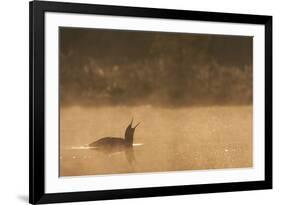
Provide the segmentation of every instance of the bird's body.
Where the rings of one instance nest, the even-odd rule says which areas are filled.
[[[106,138],[102,138],[88,145],[91,147],[91,148],[99,150],[110,153],[119,152],[124,150],[125,149],[130,147],[131,145],[124,140],[126,139],[114,137],[104,137]]]
[[[134,127],[132,127],[132,125],[133,119],[126,129],[124,138],[112,137],[105,137],[91,143],[89,145],[90,148],[110,154],[111,153],[120,152],[125,151],[126,156],[128,160],[131,164],[132,161],[134,161],[133,144],[134,133],[135,129],[139,124],[139,123]]]

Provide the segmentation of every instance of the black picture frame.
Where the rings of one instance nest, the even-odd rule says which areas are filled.
[[[272,17],[259,15],[237,14],[208,12],[162,9],[99,5],[40,1],[33,1],[29,3],[30,21],[30,29],[29,33],[30,51],[30,86],[29,84],[30,100],[29,118],[30,126],[29,130],[30,134],[29,153],[30,151],[29,164],[29,203],[34,204],[86,201],[97,200],[115,199],[177,195],[206,193],[238,191],[268,189],[272,189]],[[202,21],[236,23],[257,24],[265,26],[265,112],[265,180],[261,181],[255,181],[228,183],[188,185],[146,188],[123,189],[117,190],[95,191],[86,191],[66,193],[45,193],[45,148],[44,144],[45,132],[45,93],[44,66],[45,62],[44,55],[44,29],[44,16],[46,12],[78,13],[87,14],[94,14],[120,16],[142,17],[172,19],[193,20]]]

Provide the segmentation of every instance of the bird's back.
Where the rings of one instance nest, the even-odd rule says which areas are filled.
[[[103,149],[105,151],[120,151],[125,148],[127,144],[126,143],[124,139],[115,137],[107,137],[100,139],[88,145],[91,147],[97,149]]]

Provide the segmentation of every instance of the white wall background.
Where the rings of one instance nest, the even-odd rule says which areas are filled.
[[[28,61],[28,48],[29,44],[28,21],[28,0],[18,0],[10,1],[6,0],[0,2],[0,114],[0,165],[0,204],[27,204],[28,198],[28,103],[28,74],[29,70]],[[273,15],[273,71],[274,119],[274,184],[274,190],[224,193],[180,196],[106,201],[79,203],[80,204],[127,205],[132,204],[199,204],[234,205],[247,203],[256,204],[280,204],[281,198],[280,190],[281,186],[280,151],[281,147],[280,140],[281,131],[279,125],[281,117],[281,93],[278,88],[281,87],[281,62],[280,58],[281,48],[281,7],[278,0],[258,0],[254,1],[246,0],[171,0],[151,0],[149,1],[139,0],[71,0],[74,2],[81,2],[101,4],[164,8],[177,9],[211,11]]]

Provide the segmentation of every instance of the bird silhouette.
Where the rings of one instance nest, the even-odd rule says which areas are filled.
[[[137,126],[132,127],[133,122],[133,118],[130,123],[127,127],[125,131],[124,138],[112,137],[105,137],[93,142],[89,144],[89,147],[96,150],[101,151],[107,154],[111,154],[113,153],[125,151],[125,154],[127,159],[129,163],[131,163],[135,161],[133,146],[134,137],[134,133],[136,128],[140,123],[140,122],[135,125]]]

